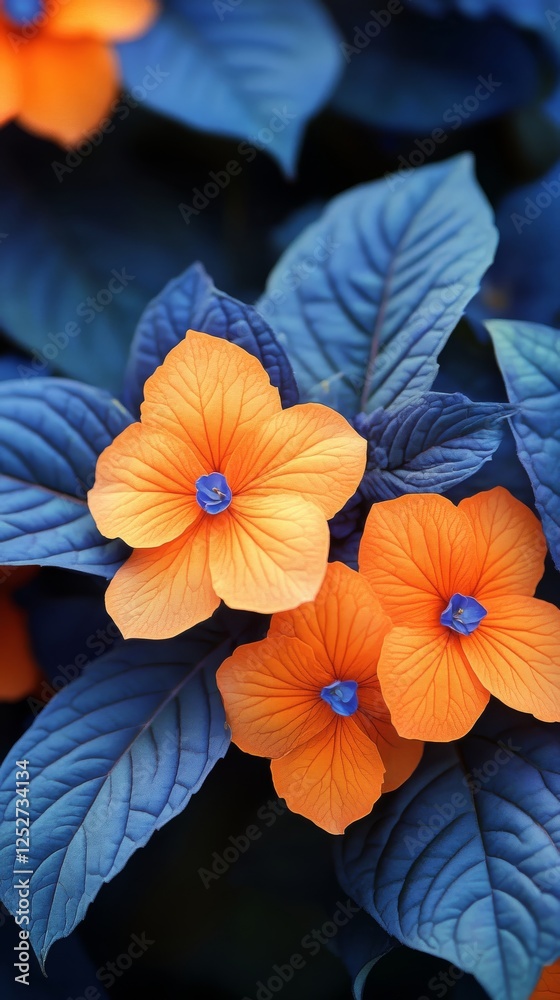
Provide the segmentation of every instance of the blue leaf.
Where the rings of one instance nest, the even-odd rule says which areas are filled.
[[[450,0],[416,0],[416,5],[427,14],[434,16],[447,16],[451,11],[476,19],[488,18],[494,15],[510,20],[522,27],[544,33],[550,32],[552,25],[546,18],[546,12],[550,7],[549,0],[517,0],[513,3],[509,0]]]
[[[404,169],[422,164],[460,132],[481,121],[498,116],[541,97],[550,78],[558,76],[558,66],[552,50],[550,32],[543,13],[540,35],[521,32],[517,26],[497,17],[481,22],[463,18],[449,9],[448,0],[442,0],[447,17],[424,17],[415,0],[403,0],[401,10],[385,25],[380,25],[380,19],[387,15],[387,6],[377,13],[367,10],[361,0],[345,0],[341,15],[347,71],[332,101],[336,110],[378,128],[410,134],[395,160],[395,167],[402,165]],[[508,3],[511,10],[519,4]]]
[[[88,509],[86,499],[87,490],[93,485],[95,465],[99,454],[131,421],[131,417],[120,403],[104,391],[69,381],[39,378],[27,381],[7,381],[0,384],[0,564],[57,566],[109,577],[114,574],[128,554],[128,548],[120,541],[108,541],[100,535]]]
[[[29,364],[29,360],[25,355],[21,354],[12,353],[0,357],[0,381],[11,380],[17,379],[21,377],[21,372]]]
[[[15,778],[16,761],[28,759],[31,782],[32,858],[30,939],[42,965],[53,942],[71,933],[104,883],[112,879],[153,833],[181,811],[229,746],[230,737],[215,680],[215,671],[249,626],[247,617],[237,618],[237,636],[219,631],[214,623],[201,626],[180,638],[165,642],[129,641],[109,653],[51,700],[7,757],[0,772],[0,883],[3,903],[15,914],[19,899],[13,870],[22,868],[16,863],[14,834],[16,810]]]
[[[468,312],[476,318],[504,317],[555,323],[560,319],[560,301],[557,282],[558,258],[557,233],[560,220],[560,164],[556,163],[543,178],[516,190],[506,196],[500,204],[497,214],[497,222],[500,233],[500,242],[495,262],[485,277],[479,293]]]
[[[529,476],[534,491],[536,504],[556,567],[560,569],[560,355],[559,347],[560,335],[558,331],[538,324],[495,320],[488,323],[487,328],[491,336],[510,400],[517,408],[511,422],[519,457]]]
[[[223,338],[237,344],[259,359],[270,375],[271,383],[279,389],[284,407],[298,402],[298,393],[293,373],[285,353],[268,324],[255,309],[216,289],[201,264],[193,264],[183,274],[171,281],[147,307],[141,318],[132,344],[129,362],[125,375],[123,397],[126,405],[132,413],[139,414],[145,381],[163,361],[168,352],[183,339],[188,328]]]
[[[544,177],[516,189],[505,196],[497,207],[496,218],[500,238],[495,260],[482,282],[480,291],[468,307],[468,317],[478,321],[495,318],[508,318],[554,324],[560,323],[560,291],[558,283],[560,264],[558,233],[560,226],[560,162],[556,162]],[[478,335],[478,323],[475,328]]]
[[[502,440],[501,424],[512,410],[506,404],[473,402],[461,393],[450,394],[430,392],[398,409],[376,409],[370,415],[359,414],[355,421],[356,428],[368,441],[368,457],[365,475],[359,490],[370,501],[391,499],[409,492],[443,492],[472,475],[490,459]]]
[[[279,261],[270,275],[265,295],[256,305],[280,335],[294,368],[302,399],[325,402],[349,416],[381,406],[402,405],[430,387],[438,369],[436,357],[457,323],[493,257],[496,235],[489,206],[474,177],[471,155],[462,156],[412,172],[406,179],[392,177],[355,188],[334,199],[320,220],[305,231]]]
[[[244,139],[258,148],[267,149],[289,175],[293,172],[303,134],[308,120],[328,99],[342,68],[342,60],[336,29],[318,0],[244,0],[240,3],[199,0],[166,0],[161,15],[150,32],[140,39],[119,46],[126,86],[141,85],[148,67],[157,64],[163,78],[148,87],[146,103],[154,109],[199,129]]]
[[[382,957],[399,945],[398,941],[386,934],[378,924],[362,911],[354,915],[350,925],[341,927],[333,944],[336,952],[343,962],[351,978],[354,1000],[363,1000],[364,992],[368,976],[372,969]]]
[[[225,279],[229,270],[222,267],[223,226],[218,241],[212,235],[219,227],[208,212],[204,226],[187,228],[177,208],[184,185],[173,187],[172,179],[161,180],[143,164],[136,147],[134,157],[127,144],[136,116],[123,100],[111,125],[111,131],[90,156],[63,152],[8,127],[0,131],[0,226],[8,235],[0,247],[0,326],[11,339],[33,355],[21,368],[26,377],[45,376],[51,367],[55,372],[117,392],[120,387],[134,328],[145,305],[176,272],[197,256],[212,258],[214,271]],[[57,179],[52,164],[68,171]],[[139,226],[138,205],[142,205],[142,222]],[[76,166],[66,167],[67,158]]]
[[[542,965],[554,961],[559,952],[560,888],[560,725],[543,724],[494,703],[467,738],[449,745],[427,745],[422,762],[409,780],[396,792],[383,796],[369,817],[352,826],[338,846],[339,874],[344,887],[390,934],[411,947],[439,956],[474,974],[493,1000],[527,1000],[538,979]]]

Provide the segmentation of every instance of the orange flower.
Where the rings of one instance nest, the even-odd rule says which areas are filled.
[[[560,609],[532,597],[542,575],[546,544],[540,523],[531,511],[500,486],[462,501],[457,508],[446,498],[431,494],[408,495],[374,505],[368,516],[360,548],[359,565],[396,627],[387,638],[379,664],[380,683],[396,729],[404,737],[448,742],[467,734],[493,694],[508,706],[547,722],[560,721]]]
[[[330,833],[341,834],[348,824],[369,813],[382,791],[390,791],[402,784],[415,768],[422,754],[422,744],[400,738],[392,725],[387,708],[380,693],[376,665],[390,623],[367,581],[342,563],[331,563],[315,601],[273,616],[266,640],[238,647],[218,670],[217,678],[233,740],[245,752],[272,758],[272,776],[276,790],[292,810],[302,814]]]
[[[133,39],[146,31],[157,12],[157,0],[22,0],[0,0],[0,126],[13,119],[30,131],[65,145],[76,144],[85,133],[92,130],[109,111],[111,103],[118,93],[120,81],[119,63],[111,43]]]
[[[282,410],[279,395],[259,361],[236,344],[189,330],[185,339],[169,352],[162,366],[146,381],[141,422],[128,426],[100,456],[89,504],[100,531],[107,537],[120,537],[136,550],[112,580],[106,595],[107,608],[125,637],[164,638],[172,636],[211,616],[222,598],[230,607],[266,613],[292,608],[315,597],[325,574],[329,544],[328,521],[355,491],[365,468],[366,443],[339,414],[320,404],[309,403]]]
[[[560,959],[551,965],[543,968],[540,980],[531,996],[530,1000],[560,1000]]]
[[[28,631],[26,614],[13,599],[13,592],[29,581],[37,572],[36,567],[0,567],[2,574],[2,581],[0,585],[0,633],[2,637],[2,661],[0,669],[0,702],[15,702],[32,693],[42,677],[32,650]]]

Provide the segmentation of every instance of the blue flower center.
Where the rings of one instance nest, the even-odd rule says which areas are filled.
[[[223,511],[230,505],[232,498],[232,492],[228,485],[226,478],[220,473],[215,472],[199,477],[195,484],[196,488],[196,499],[201,508],[206,512],[210,514],[217,514]]]
[[[467,597],[455,592],[440,618],[440,623],[463,635],[469,635],[477,628],[481,621],[487,614],[486,609],[472,597]]]
[[[42,0],[4,0],[4,11],[9,18],[17,24],[25,24],[42,12],[43,8]]]
[[[358,684],[354,681],[337,681],[324,687],[321,691],[321,697],[328,703],[335,713],[344,716],[350,716],[358,709],[358,699],[357,694]]]

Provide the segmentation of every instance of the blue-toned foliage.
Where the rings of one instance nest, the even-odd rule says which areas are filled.
[[[335,199],[318,222],[308,228],[282,256],[270,275],[265,294],[257,305],[281,337],[293,366],[302,398],[327,403],[348,416],[382,406],[401,405],[430,388],[438,368],[436,358],[462,314],[493,257],[497,239],[490,208],[474,177],[471,155],[463,155],[448,162],[427,166],[402,179],[395,176],[350,190]]]
[[[418,165],[445,149],[445,144],[456,146],[456,137],[461,136],[463,146],[469,146],[469,138],[463,134],[476,123],[498,116],[541,97],[551,75],[558,76],[558,65],[553,48],[554,40],[543,12],[538,34],[524,33],[515,21],[516,2],[502,1],[513,12],[509,20],[493,17],[481,21],[461,16],[447,0],[441,0],[440,10],[446,16],[432,17],[414,0],[402,0],[400,11],[387,20],[387,5],[378,11],[365,7],[361,0],[345,0],[340,16],[347,70],[334,98],[334,107],[351,118],[394,132],[409,133],[411,137],[402,143],[395,165]],[[538,22],[539,13],[533,7],[533,21]]]
[[[344,887],[390,934],[409,946],[444,958],[475,975],[493,1000],[527,1000],[538,979],[542,965],[552,962],[559,954],[558,930],[560,916],[560,726],[542,723],[494,704],[465,739],[449,745],[427,745],[420,767],[398,791],[382,797],[369,817],[352,826],[338,846],[339,875]]]
[[[560,325],[560,289],[558,278],[560,267],[560,248],[558,238],[560,226],[560,160],[542,177],[507,194],[497,207],[496,218],[500,238],[495,260],[482,281],[480,291],[470,304],[467,311],[469,317],[479,321],[496,318],[508,318]],[[482,334],[487,340],[487,335],[482,327]]]
[[[279,388],[284,407],[298,402],[298,391],[288,358],[269,325],[254,308],[231,297],[215,288],[211,279],[201,264],[196,263],[168,284],[144,311],[135,334],[126,371],[123,394],[124,402],[131,412],[138,416],[143,396],[144,383],[173,347],[184,338],[188,328],[223,338],[237,344],[259,359],[269,373],[272,384]]]
[[[540,514],[550,550],[556,566],[560,570],[560,332],[539,324],[496,320],[488,323],[487,327],[493,342],[510,401],[517,406],[511,422],[520,459],[528,474],[535,494],[535,503]]]
[[[361,911],[354,915],[351,923],[340,928],[333,945],[337,953],[343,962],[351,978],[354,1000],[363,1000],[364,992],[369,974],[379,960],[399,944],[395,939],[386,934],[384,930],[364,912]]]
[[[128,548],[120,540],[108,541],[100,535],[88,509],[86,499],[87,490],[93,485],[95,465],[99,454],[131,421],[131,416],[120,403],[104,391],[70,381],[55,379],[32,379],[0,383],[0,564],[57,566],[109,577],[114,574],[128,554]]]
[[[49,703],[7,757],[0,773],[0,879],[2,901],[15,914],[19,901],[13,869],[22,867],[16,863],[14,832],[16,813],[15,773],[16,761],[28,759],[31,779],[32,860],[30,940],[42,964],[52,943],[72,932],[103,885],[121,870],[135,850],[144,845],[154,832],[180,812],[227,749],[230,737],[214,675],[217,668],[238,642],[254,638],[254,618],[237,615],[236,626],[225,633],[209,622],[176,639],[163,642],[135,641],[123,643],[94,664]]]
[[[368,455],[366,471],[359,490],[370,501],[391,499],[409,492],[443,492],[472,475],[491,458],[502,439],[502,423],[512,409],[503,403],[483,403],[473,402],[460,393],[449,394],[429,392],[398,409],[377,409],[369,414],[359,414],[355,420],[356,429],[368,440]]]
[[[29,363],[28,359],[25,355],[12,353],[0,356],[0,381],[17,379],[21,377],[21,372],[25,370]]]
[[[25,372],[27,378],[47,375],[50,370],[116,392],[120,388],[134,329],[145,305],[173,275],[198,256],[212,260],[215,277],[225,280],[222,250],[213,236],[216,227],[209,214],[203,227],[186,227],[177,207],[184,184],[180,188],[148,171],[139,156],[131,159],[130,134],[143,121],[141,110],[123,103],[118,104],[111,131],[98,146],[88,143],[90,154],[61,150],[10,128],[0,130],[0,327],[20,347],[32,353]]]
[[[512,21],[522,27],[545,33],[551,29],[553,23],[546,18],[546,13],[550,8],[549,0],[487,0],[415,0],[417,6],[427,14],[434,16],[446,16],[453,11],[465,16],[478,19],[486,18],[496,15]]]
[[[316,0],[221,0],[164,0],[161,16],[143,38],[119,46],[126,87],[141,85],[148,66],[161,66],[162,80],[149,88],[146,100],[149,107],[196,128],[242,139],[269,152],[289,175],[293,172],[307,120],[322,107],[334,87],[343,65],[336,30],[321,3]]]

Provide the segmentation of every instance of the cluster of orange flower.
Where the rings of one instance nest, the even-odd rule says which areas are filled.
[[[468,733],[493,694],[508,705],[548,722],[560,720],[560,609],[532,597],[543,572],[546,546],[539,520],[502,487],[454,504],[434,494],[408,495],[372,506],[362,537],[359,574],[340,563],[328,564],[329,520],[356,491],[366,466],[366,442],[341,415],[321,404],[306,403],[285,410],[261,363],[236,345],[190,330],[146,383],[141,421],[129,427],[101,454],[88,503],[99,528],[106,537],[120,537],[135,550],[107,588],[106,607],[125,636],[158,639],[173,636],[209,617],[223,599],[229,607],[273,614],[267,639],[237,648],[216,675],[234,742],[250,753],[270,757],[275,787],[290,807],[335,835],[369,812],[381,792],[397,788],[416,768],[424,740],[449,741]]]

